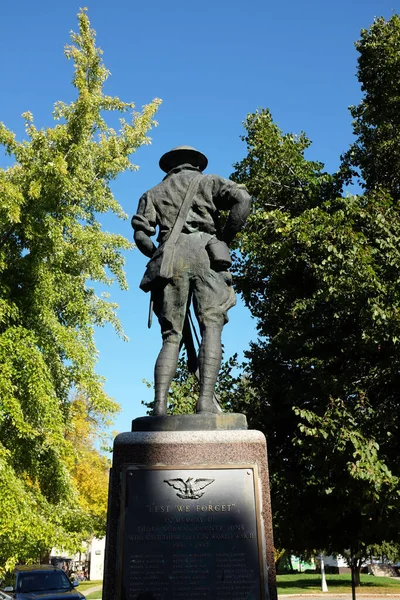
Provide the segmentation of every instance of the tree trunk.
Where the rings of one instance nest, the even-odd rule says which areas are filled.
[[[359,587],[360,585],[360,576],[361,566],[357,560],[356,558],[356,563],[354,567],[354,575],[355,587]]]
[[[356,600],[356,587],[360,587],[360,579],[361,561],[360,554],[357,558],[357,554],[353,546],[350,550],[351,554],[350,555],[351,575],[352,589],[352,600]]]
[[[320,554],[320,558],[321,578],[321,588],[322,592],[328,592],[328,589],[326,581],[324,564],[323,555],[321,551]]]
[[[48,564],[50,563],[50,559],[51,549],[50,550],[46,550],[41,552],[40,557],[40,564]]]
[[[292,562],[291,555],[292,554],[288,553],[288,562],[290,571],[293,573],[294,570]]]

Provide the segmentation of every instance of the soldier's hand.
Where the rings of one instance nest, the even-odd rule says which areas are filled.
[[[156,250],[156,247],[151,239],[147,234],[139,230],[134,232],[134,239],[137,246],[140,251],[147,257],[151,258]]]

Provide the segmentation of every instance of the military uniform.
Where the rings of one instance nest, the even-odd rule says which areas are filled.
[[[155,377],[156,399],[156,414],[166,414],[166,397],[176,366],[187,311],[191,301],[203,337],[199,355],[200,369],[200,402],[198,412],[216,412],[210,405],[210,390],[214,391],[216,376],[220,367],[221,342],[220,338],[223,325],[228,321],[227,312],[235,303],[235,295],[232,288],[231,275],[227,269],[210,261],[209,244],[217,240],[230,242],[243,225],[250,211],[251,199],[245,188],[216,175],[200,174],[205,161],[197,165],[195,158],[202,157],[207,161],[201,153],[189,148],[181,157],[173,155],[180,153],[174,150],[161,158],[160,165],[168,172],[164,180],[141,197],[137,211],[132,220],[137,246],[148,256],[154,255],[154,248],[149,250],[149,239],[159,228],[157,240],[160,254],[170,234],[192,179],[197,178],[196,189],[179,236],[175,244],[171,258],[171,278],[160,286],[150,262],[141,283],[142,289],[152,291],[155,313],[159,320],[163,338],[163,347],[156,365]],[[225,227],[221,230],[220,211],[228,211]],[[162,165],[163,158],[169,155],[179,164]],[[142,239],[146,241],[146,248],[143,247]]]

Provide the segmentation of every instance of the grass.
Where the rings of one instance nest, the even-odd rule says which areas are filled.
[[[102,591],[100,590],[96,592],[94,592],[86,596],[87,600],[101,600],[102,596]]]
[[[293,594],[322,593],[321,588],[321,576],[318,574],[305,574],[300,573],[291,575],[278,575],[277,579],[278,595]],[[361,575],[361,585],[357,589],[357,595],[366,594],[400,594],[400,578],[397,580],[386,577],[378,577],[371,575]],[[351,593],[351,574],[342,574],[340,575],[326,575],[326,579],[329,592],[338,593]]]
[[[100,580],[96,580],[94,581],[87,581],[79,582],[78,590],[83,593],[85,589],[88,589],[94,587],[98,585],[102,585],[104,581]]]
[[[85,590],[98,586],[103,584],[103,581],[99,580],[95,580],[97,581],[88,581],[80,582],[78,587],[75,589],[85,595],[88,600],[100,600],[102,597],[102,590],[97,591],[87,595],[85,594]]]
[[[319,593],[323,594],[321,590],[321,578],[319,574],[307,574],[300,573],[291,575],[277,575],[278,596],[282,596],[286,594],[312,594]],[[385,577],[378,577],[371,575],[361,575],[361,585],[357,590],[357,595],[400,594],[400,577],[398,580]],[[350,574],[343,574],[341,575],[326,575],[328,591],[332,593],[351,593],[351,578]],[[80,583],[78,590],[83,593],[87,589],[102,584],[102,581],[89,581]],[[101,600],[103,591],[99,590],[86,596],[87,600]]]

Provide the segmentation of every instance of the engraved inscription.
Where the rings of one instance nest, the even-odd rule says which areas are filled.
[[[126,600],[136,600],[147,595],[155,600],[178,599],[261,600],[265,599],[263,575],[260,571],[260,542],[258,535],[255,498],[254,471],[248,468],[180,469],[144,469],[128,467],[125,476],[125,503],[123,509],[120,532],[122,547],[120,566],[121,596]],[[202,498],[205,487],[207,492],[207,503]]]
[[[210,593],[208,561],[210,554],[188,554],[184,556],[175,555],[173,559],[172,568],[172,578],[174,582],[174,598],[182,598],[186,600],[188,597],[193,598],[208,598]]]
[[[221,553],[216,555],[217,598],[240,600],[246,600],[248,597],[249,586],[254,578],[254,572],[246,567],[245,561],[245,557],[243,553]]]
[[[140,593],[145,593],[150,586],[153,594],[157,599],[162,598],[163,588],[160,579],[163,573],[163,554],[132,554],[129,558],[129,574],[128,579],[129,583],[128,592],[128,597],[136,598]]]

